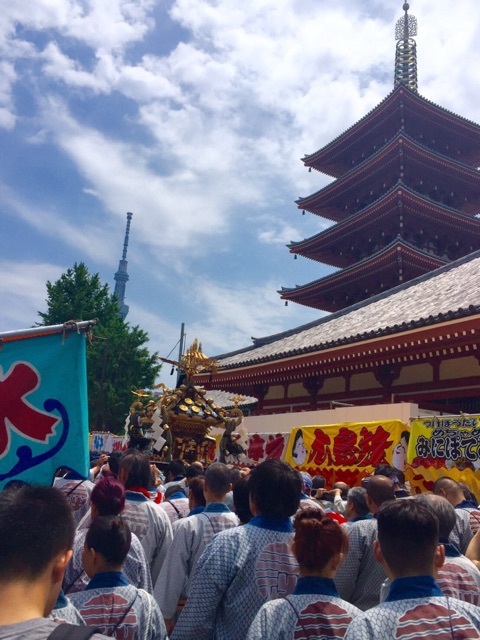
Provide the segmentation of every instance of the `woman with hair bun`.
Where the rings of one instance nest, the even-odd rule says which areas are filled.
[[[88,582],[88,577],[82,564],[82,554],[88,527],[93,519],[98,516],[115,516],[121,514],[125,506],[125,488],[118,480],[111,476],[106,476],[96,483],[90,498],[90,511],[78,526],[73,547],[73,555],[65,573],[63,585],[64,592],[69,595],[84,589]],[[131,584],[139,588],[143,588],[151,593],[153,589],[150,571],[143,547],[136,535],[132,533],[131,544],[123,569]]]
[[[346,532],[332,519],[315,508],[307,508],[298,512],[294,521],[295,534],[292,543],[292,550],[299,564],[299,577],[295,591],[284,599],[271,600],[262,606],[249,629],[246,640],[258,640],[266,638],[270,640],[320,640],[324,638],[331,640],[342,639],[350,623],[356,615],[363,613],[358,608],[341,599],[337,592],[333,579],[348,550],[348,538]]]

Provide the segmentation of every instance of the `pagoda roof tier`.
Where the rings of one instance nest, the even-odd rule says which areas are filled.
[[[435,269],[448,262],[420,250],[401,239],[397,238],[385,248],[351,266],[309,283],[291,288],[283,288],[279,291],[281,298],[325,311],[337,311],[361,300],[369,298],[385,289],[392,288],[400,282],[410,280]]]
[[[480,166],[480,125],[453,113],[403,86],[398,86],[381,102],[365,116],[324,147],[312,154],[306,155],[302,160],[306,166],[312,167],[328,175],[337,178],[350,170],[353,163],[358,164],[366,157],[373,154],[398,132],[402,131],[416,139],[423,139],[425,145],[445,155],[459,159],[472,166]]]
[[[335,221],[341,220],[371,204],[400,180],[421,193],[427,192],[430,197],[436,195],[435,200],[454,198],[457,209],[475,216],[480,209],[480,173],[475,168],[432,151],[403,133],[399,133],[376,153],[341,177],[315,193],[296,201],[298,208]]]
[[[480,282],[478,275],[480,268],[480,250],[445,266],[335,313],[327,315],[308,323],[277,334],[253,339],[253,344],[238,350],[216,356],[220,369],[213,377],[213,383],[221,387],[223,379],[233,376],[238,383],[248,376],[249,371],[256,371],[257,366],[273,363],[295,366],[299,357],[303,355],[324,353],[333,360],[334,351],[351,344],[365,343],[364,350],[373,348],[370,342],[382,336],[393,336],[409,331],[418,332],[420,328],[458,322],[462,319],[480,313]],[[213,374],[205,373],[195,377],[199,384],[210,383]],[[452,334],[457,330],[452,325]]]
[[[441,234],[455,242],[462,239],[468,248],[463,254],[469,253],[480,247],[480,220],[420,194],[401,183],[391,189],[372,204],[338,223],[311,237],[298,242],[293,242],[288,245],[290,252],[326,264],[337,267],[346,267],[357,261],[353,248],[361,243],[373,247],[379,244],[387,245],[392,239],[388,240],[388,235],[395,237],[399,234],[403,237],[412,237],[420,232],[433,239]],[[450,234],[455,231],[455,238]]]

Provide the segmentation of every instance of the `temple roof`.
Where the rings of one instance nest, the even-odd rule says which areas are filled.
[[[432,221],[436,225],[444,226],[447,232],[453,228],[457,236],[463,231],[466,239],[480,240],[480,220],[470,215],[431,199],[424,195],[417,192],[400,182],[369,206],[311,237],[297,242],[291,242],[288,246],[291,253],[297,254],[334,266],[345,266],[354,262],[354,258],[335,254],[334,249],[341,245],[348,244],[350,237],[357,242],[362,233],[374,235],[381,233],[384,228],[385,218],[396,216],[397,220],[400,213],[404,216],[404,225],[408,224],[409,216],[405,216],[406,212],[414,213],[415,218],[414,223],[417,228],[421,222]]]
[[[429,128],[438,131],[449,139],[456,139],[466,150],[468,157],[464,159],[472,164],[480,164],[480,125],[448,110],[403,86],[398,86],[367,114],[325,146],[313,153],[305,155],[302,160],[306,166],[310,166],[333,177],[337,177],[349,170],[352,156],[352,149],[356,148],[365,150],[369,150],[377,137],[382,145],[385,134],[391,137],[403,128],[408,133],[409,120],[401,122],[410,111],[416,122],[428,121]],[[366,139],[372,141],[367,144]]]
[[[290,288],[283,287],[279,292],[282,298],[296,302],[322,310],[333,311],[346,306],[345,299],[356,300],[370,297],[378,291],[373,279],[375,276],[383,280],[385,289],[396,285],[399,279],[408,280],[440,266],[448,261],[416,248],[401,238],[397,237],[394,241],[377,252],[354,264],[324,277],[303,285]],[[340,293],[344,299],[338,298]],[[358,295],[361,290],[362,294]]]
[[[457,261],[347,308],[291,330],[260,339],[254,339],[254,344],[241,350],[217,356],[221,368],[232,369],[248,365],[282,359],[386,335],[398,333],[428,325],[432,325],[467,316],[480,313],[480,250]]]
[[[335,221],[343,219],[348,215],[343,206],[356,195],[367,192],[377,182],[383,182],[393,176],[408,182],[421,179],[417,169],[422,168],[422,173],[438,178],[438,184],[447,189],[458,189],[458,183],[462,182],[463,192],[466,184],[473,197],[475,193],[476,200],[464,203],[463,210],[474,215],[478,212],[480,177],[478,170],[468,165],[445,156],[426,147],[403,133],[399,133],[381,149],[338,179],[309,196],[297,200],[298,209],[303,209]]]

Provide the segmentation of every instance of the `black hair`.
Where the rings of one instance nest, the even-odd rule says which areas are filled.
[[[284,518],[291,517],[297,510],[299,506],[302,484],[302,480],[300,474],[286,463],[275,459],[271,459],[263,462],[253,469],[249,478],[249,487],[250,495],[262,515],[271,517]]]
[[[395,484],[399,484],[403,486],[405,483],[405,476],[404,472],[399,469],[388,464],[381,464],[376,467],[374,471],[374,476],[380,475],[392,479],[392,482],[396,480]]]
[[[71,550],[73,543],[75,527],[72,511],[67,499],[58,488],[24,485],[7,488],[0,493],[0,582],[18,578],[35,579],[44,571],[48,564],[61,552]]]
[[[205,472],[205,484],[214,495],[224,495],[229,491],[231,484],[231,472],[227,465],[220,462],[217,462],[210,465]]]
[[[188,479],[192,479],[196,477],[203,476],[204,474],[203,470],[196,466],[191,465],[186,468],[185,473],[185,477]]]
[[[124,454],[120,451],[115,451],[110,454],[108,463],[110,471],[116,476],[118,476],[120,462]]]
[[[230,481],[232,485],[233,488],[237,482],[243,477],[241,472],[239,468],[237,467],[231,467],[233,468],[229,468],[229,473]]]
[[[173,459],[168,465],[166,471],[168,475],[168,472],[172,473],[174,478],[180,476],[185,478],[186,470],[185,465],[182,461],[178,459]]]
[[[127,522],[122,519],[121,516],[98,516],[91,523],[85,538],[85,544],[88,549],[93,549],[104,557],[106,562],[113,565],[121,565],[128,553],[131,543],[131,533]]]
[[[124,484],[126,489],[133,487],[140,487],[148,490],[150,483],[150,462],[148,457],[143,453],[137,449],[128,449],[125,453],[121,460],[119,469],[127,471],[127,477]]]
[[[197,506],[202,506],[206,505],[206,500],[204,494],[204,487],[205,481],[204,476],[199,476],[195,478],[192,478],[189,484],[189,497],[193,496],[194,501]]]
[[[242,476],[235,484],[233,488],[233,500],[234,510],[239,519],[241,524],[245,524],[253,518],[253,515],[250,510],[249,499],[249,481],[248,477],[244,477]]]
[[[428,575],[432,571],[436,548],[439,540],[439,528],[438,519],[430,507],[414,499],[405,499],[385,503],[380,508],[377,514],[378,528],[378,538],[383,555],[386,562],[393,572],[402,572],[405,576],[405,571],[412,570],[413,575],[418,575],[418,571],[423,569]]]
[[[314,475],[312,479],[312,489],[316,490],[317,489],[326,487],[326,479],[324,476],[320,475]]]
[[[294,453],[295,449],[299,439],[302,438],[303,440],[303,433],[301,429],[298,429],[298,430],[295,435],[294,438],[292,446],[291,454],[294,459],[296,457]]]

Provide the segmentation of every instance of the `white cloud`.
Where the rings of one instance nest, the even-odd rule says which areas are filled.
[[[57,264],[11,261],[2,260],[0,264],[2,276],[0,280],[0,296],[2,300],[2,324],[0,328],[0,332],[22,329],[31,326],[40,319],[36,312],[46,310],[46,284],[47,280],[55,281],[61,275],[62,270]]]

